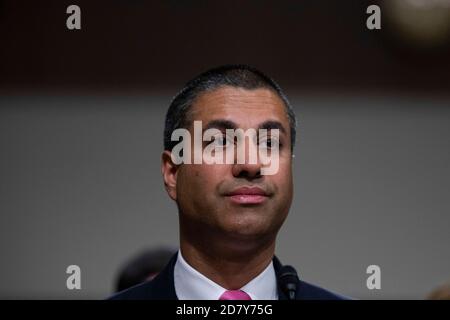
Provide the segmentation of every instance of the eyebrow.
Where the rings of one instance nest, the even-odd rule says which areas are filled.
[[[237,125],[232,121],[223,119],[215,119],[217,120],[213,120],[208,123],[203,130],[204,131],[209,130],[207,129],[215,128],[220,130],[231,129],[237,129]]]
[[[269,120],[264,122],[259,126],[258,130],[259,129],[265,129],[269,130],[276,129],[280,130],[283,134],[285,134],[287,133],[285,128],[284,127],[281,122],[272,120]]]
[[[235,129],[234,130],[238,128],[237,124],[232,121],[224,119],[218,119],[210,121],[203,130],[203,132],[209,129],[214,128],[221,130],[231,129]],[[281,122],[273,120],[268,120],[259,125],[258,129],[265,129],[269,130],[274,129],[278,129],[284,134],[288,133],[287,132]]]

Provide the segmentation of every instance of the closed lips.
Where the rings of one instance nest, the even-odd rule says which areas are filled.
[[[256,187],[250,187],[252,188],[245,187],[240,188],[236,189],[228,194],[228,196],[243,195],[254,195],[267,196],[266,192],[260,188]]]
[[[268,196],[266,192],[263,189],[255,187],[247,188],[248,187],[243,187],[234,190],[227,195],[232,202],[236,204],[242,204],[240,205],[251,204],[259,204],[265,202]]]

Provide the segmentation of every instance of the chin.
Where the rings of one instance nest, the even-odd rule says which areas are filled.
[[[259,239],[267,235],[272,232],[271,228],[265,224],[259,223],[251,219],[244,219],[246,220],[238,223],[229,224],[224,228],[224,232],[229,235],[246,240],[249,240],[254,238]]]

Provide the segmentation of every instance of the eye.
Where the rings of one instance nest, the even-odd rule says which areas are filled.
[[[271,149],[275,147],[280,147],[280,144],[278,139],[274,137],[264,137],[260,139],[259,145],[262,147],[266,148]]]
[[[215,136],[213,141],[210,143],[212,143],[217,147],[226,147],[230,145],[230,141],[226,135],[217,135],[219,136]]]

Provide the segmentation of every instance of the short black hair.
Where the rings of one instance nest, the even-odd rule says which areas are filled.
[[[284,93],[276,82],[262,72],[250,66],[240,64],[238,65],[226,65],[214,68],[200,74],[188,82],[184,87],[172,100],[166,115],[165,121],[164,138],[164,149],[171,151],[178,142],[171,140],[172,132],[179,128],[187,128],[190,123],[188,115],[190,108],[195,100],[200,94],[227,86],[252,90],[262,88],[270,89],[278,95],[284,103],[290,126],[291,142],[291,151],[295,146],[297,121],[293,109]]]

